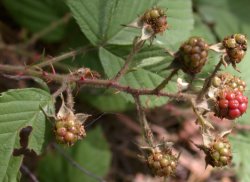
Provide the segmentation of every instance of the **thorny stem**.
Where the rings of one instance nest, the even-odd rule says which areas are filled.
[[[200,125],[202,133],[203,132],[209,132],[208,130],[209,128],[213,128],[213,127],[210,123],[206,121],[204,117],[199,112],[196,108],[195,103],[193,99],[190,99],[190,101],[192,108],[194,112],[197,117],[197,120],[196,120],[199,125]]]
[[[211,85],[213,79],[216,75],[216,74],[220,69],[221,65],[222,65],[224,60],[222,59],[224,59],[222,55],[222,57],[221,60],[219,62],[216,66],[213,72],[212,73],[205,81],[201,91],[200,92],[197,98],[198,101],[200,101],[204,96],[207,92],[209,88]]]
[[[70,13],[65,14],[62,18],[57,21],[52,22],[49,26],[44,29],[43,29],[39,32],[38,32],[32,36],[29,40],[22,45],[24,47],[29,47],[29,46],[34,44],[41,38],[49,33],[55,29],[59,26],[68,22],[72,17]]]
[[[80,84],[85,86],[89,86],[97,88],[113,88],[117,90],[131,94],[144,95],[154,95],[167,97],[174,98],[181,100],[186,100],[191,98],[195,98],[195,95],[186,93],[173,93],[165,92],[161,91],[156,93],[154,89],[140,88],[132,88],[129,86],[125,86],[111,80],[93,79],[89,79],[79,80],[79,78],[71,74],[67,75],[57,74],[46,73],[46,76],[43,71],[39,70],[39,71],[33,69],[29,69],[28,67],[19,66],[3,65],[0,64],[0,71],[3,73],[11,73],[29,75],[36,76],[43,79],[47,79],[52,80],[59,83],[63,83],[66,81],[69,83],[74,83],[76,82]]]
[[[165,87],[175,74],[177,74],[179,70],[179,68],[176,68],[172,70],[171,74],[158,85],[154,90],[157,92],[158,92],[163,89],[165,88]]]
[[[34,67],[39,67],[41,68],[55,63],[66,59],[69,58],[77,56],[77,55],[82,53],[82,54],[86,53],[86,52],[91,50],[95,48],[89,45],[87,45],[83,47],[66,53],[56,57],[49,59],[46,60],[40,63],[34,65]]]
[[[124,65],[122,67],[113,79],[114,82],[120,81],[119,80],[124,74],[126,74],[127,70],[128,70],[131,63],[135,54],[140,51],[143,46],[145,42],[145,40],[141,40],[137,37],[135,37],[134,41],[133,46],[130,53],[125,61]]]
[[[138,114],[139,121],[142,128],[143,134],[146,141],[149,146],[153,148],[154,147],[154,143],[152,130],[151,130],[146,118],[145,113],[145,112],[141,103],[139,95],[135,95],[135,94],[133,95],[135,102]]]

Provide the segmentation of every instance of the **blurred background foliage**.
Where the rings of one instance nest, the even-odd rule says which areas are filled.
[[[25,30],[27,36],[23,36],[23,41],[27,40],[30,34],[34,34],[42,30],[52,23],[58,21],[68,13],[72,13],[73,18],[67,23],[59,26],[41,39],[41,45],[54,45],[52,50],[47,48],[45,52],[54,55],[87,45],[93,45],[97,48],[79,56],[72,60],[65,60],[64,63],[72,68],[77,67],[88,67],[99,72],[105,79],[113,76],[121,66],[129,52],[134,36],[139,35],[139,31],[120,25],[130,23],[147,9],[153,6],[160,6],[166,10],[169,29],[162,35],[158,35],[152,46],[147,46],[135,56],[133,67],[125,77],[120,82],[132,87],[153,88],[164,79],[169,72],[165,70],[172,58],[164,53],[164,48],[176,51],[181,43],[191,36],[201,36],[211,44],[218,42],[228,35],[235,33],[242,33],[250,37],[250,15],[249,10],[250,0],[219,0],[215,1],[207,0],[142,0],[138,1],[132,0],[66,0],[1,0],[1,7],[6,12],[1,14],[9,17],[1,17],[5,21],[9,21],[13,29],[17,28]],[[89,170],[102,177],[107,173],[111,160],[111,154],[107,143],[100,133],[100,127],[90,131],[86,139],[67,151],[74,159]],[[86,88],[78,94],[79,102],[83,102],[102,112],[126,112],[134,109],[131,97],[123,93],[114,94],[114,90],[98,90]],[[89,181],[93,180],[76,171],[59,155],[49,150],[39,163],[38,175],[41,181]],[[250,137],[249,132],[241,132],[232,137],[234,153],[234,167],[240,180],[244,182],[250,182],[250,166],[248,161],[250,157],[248,152]],[[225,69],[232,73],[238,75],[250,85],[249,59],[250,55],[249,51],[240,65],[241,74],[230,68]],[[147,108],[153,108],[167,103],[167,98],[149,97],[144,96],[142,101]],[[219,56],[211,51],[208,63],[205,69],[199,76],[203,79],[211,71],[219,60]],[[243,124],[249,124],[250,117],[249,108],[247,113],[236,122]],[[172,82],[167,86],[166,90],[176,92],[175,77]],[[186,78],[183,73],[177,76]]]

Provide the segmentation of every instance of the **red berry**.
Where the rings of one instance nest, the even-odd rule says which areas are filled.
[[[235,94],[230,92],[226,94],[226,98],[227,100],[231,100],[235,98]]]
[[[228,100],[224,99],[223,99],[219,101],[219,107],[222,108],[227,108],[228,106],[228,102],[229,104]]]
[[[56,131],[58,136],[65,136],[67,132],[66,128],[62,127],[60,128],[58,128],[57,131]]]
[[[230,111],[229,109],[229,114],[230,118],[234,119],[242,115],[241,114],[241,113],[239,109],[231,109]]]
[[[65,136],[65,141],[70,142],[68,143],[73,143],[75,140],[75,135],[73,133],[69,132],[67,132]]]
[[[241,95],[237,95],[235,99],[240,103],[243,103],[244,102],[244,98],[242,97],[245,97]]]
[[[248,99],[246,96],[242,95],[242,92],[233,90],[225,90],[227,91],[222,90],[218,95],[217,100],[217,107],[215,115],[216,115],[221,118],[234,119],[241,116],[242,114],[246,112],[247,109]]]
[[[248,98],[245,96],[243,96],[243,101],[244,103],[248,103]]]
[[[241,91],[236,90],[235,93],[235,95],[243,95]]]
[[[247,104],[245,103],[241,103],[238,108],[239,108],[239,109],[241,112],[242,113],[246,112],[247,108]]]
[[[230,109],[235,109],[239,107],[239,103],[238,100],[230,100],[229,103],[229,105],[228,105]]]

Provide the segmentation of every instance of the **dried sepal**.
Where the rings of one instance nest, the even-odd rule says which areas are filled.
[[[209,49],[219,53],[225,53],[226,52],[224,48],[222,43],[218,43],[216,44],[211,45],[210,44]]]

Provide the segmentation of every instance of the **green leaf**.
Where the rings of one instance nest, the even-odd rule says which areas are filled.
[[[163,77],[162,77],[156,73],[154,73],[150,71],[139,68],[137,71],[132,71],[128,73],[122,77],[120,82],[122,85],[126,85],[135,88],[141,89],[145,88],[152,89],[156,87],[163,79]],[[99,54],[103,68],[108,78],[111,78],[115,76],[118,71],[122,66],[124,62],[125,61],[121,58],[116,56],[105,49],[104,48],[100,48]],[[162,105],[166,103],[167,102],[167,98],[154,96],[143,96],[142,99],[143,103],[148,107],[153,107]],[[132,96],[121,92],[119,95],[127,99],[128,101],[133,102],[133,100]],[[170,91],[170,92],[175,90],[174,88],[174,84],[169,83],[171,84],[168,84],[165,90]]]
[[[19,1],[13,0],[3,0],[3,3],[5,7],[14,19],[22,26],[26,28],[33,33],[34,33],[38,32],[47,27],[52,23],[59,20],[60,19],[65,15],[68,10],[67,7],[62,0],[52,0],[54,1],[48,0],[17,0]],[[44,40],[52,42],[61,40],[64,37],[66,29],[65,30],[65,25],[60,25],[62,26],[59,26],[54,30],[50,32],[50,33],[43,37]]]
[[[82,98],[86,101],[88,102],[94,107],[102,111],[103,112],[120,112],[134,108],[131,103],[128,103],[126,99],[120,96],[120,94],[116,94],[114,90],[112,93],[112,91],[105,89],[102,90],[98,89],[100,90],[86,91],[83,90],[80,95],[80,98]]]
[[[234,1],[224,0],[216,1],[204,0],[200,0],[197,4],[198,9],[201,14],[202,14],[206,21],[215,25],[214,28],[217,34],[222,38],[228,35],[235,33],[244,33],[248,35],[249,37],[250,33],[250,26],[249,17],[250,19],[249,8],[250,2],[247,0]]]
[[[0,144],[1,142],[0,151],[0,181],[4,181],[8,182],[16,181],[18,173],[23,157],[21,154],[17,156],[13,156],[13,151],[21,148],[26,149],[32,150],[38,154],[40,154],[45,144],[45,140],[46,128],[48,122],[41,109],[42,108],[50,113],[54,111],[53,105],[52,98],[49,93],[39,89],[19,89],[17,90],[11,90],[7,92],[2,93],[0,97]],[[21,146],[20,142],[20,138],[19,134],[22,129],[31,126],[32,130],[29,136],[27,146]]]
[[[232,142],[233,154],[233,162],[235,165],[235,167],[234,167],[237,173],[237,175],[240,179],[240,181],[245,182],[246,182],[250,181],[250,172],[249,174],[250,168],[249,162],[250,158],[249,154],[250,140],[250,134],[248,133],[240,133],[235,136],[230,137],[230,141]]]
[[[86,36],[92,43],[97,45],[106,42],[116,35],[123,28],[120,24],[128,24],[138,16],[136,15],[143,13],[145,9],[146,9],[154,5],[153,4],[154,0],[148,0],[146,4],[145,1],[141,1],[127,0],[126,1],[120,0],[105,0],[107,1],[99,0],[91,0],[93,1],[85,0],[69,0],[67,1],[73,15],[77,21],[82,31]]]
[[[50,90],[46,82],[38,77],[31,77],[42,89],[48,92],[50,91]]]
[[[191,33],[192,36],[199,36],[201,37],[210,44],[216,43],[216,41],[215,37],[212,33],[208,26],[209,25],[207,25],[203,22],[202,21],[201,17],[200,17],[197,15],[194,16],[195,20],[194,28]]]
[[[190,33],[193,28],[194,20],[193,21],[192,2],[189,0],[173,0],[175,1],[169,0],[159,0],[157,5],[160,7],[165,8],[167,11],[167,21],[168,19],[169,28],[164,34],[163,32],[163,36],[157,36],[155,43],[165,48],[170,48],[176,51],[178,50],[179,46],[179,44],[187,39],[190,35]]]
[[[100,127],[97,127],[87,133],[87,137],[82,141],[78,142],[76,145],[65,151],[67,153],[80,165],[87,170],[100,177],[104,177],[107,174],[111,160],[111,155],[109,150],[108,145],[102,134],[102,131]],[[72,167],[72,166],[65,158],[55,151],[48,153],[39,163],[39,167],[38,169],[39,173],[39,177],[41,181],[52,182],[56,181],[65,182],[71,181],[72,182],[79,182],[86,181],[91,182],[96,180],[81,172],[76,168]],[[61,173],[63,170],[63,174]]]
[[[67,1],[73,15],[77,21],[82,31],[91,42],[96,45],[100,45],[105,43],[114,44],[118,44],[122,45],[127,44],[132,44],[133,38],[139,35],[141,31],[130,28],[126,28],[121,24],[128,24],[134,21],[138,16],[143,14],[147,10],[155,5],[167,10],[168,21],[170,27],[168,31],[158,38],[156,42],[165,46],[172,46],[175,44],[184,40],[188,37],[191,30],[193,26],[192,9],[190,0],[182,1],[184,0],[177,0],[173,1],[169,0],[142,0],[138,1],[130,0],[122,1],[124,0],[94,0],[90,1],[86,0],[69,0]]]

